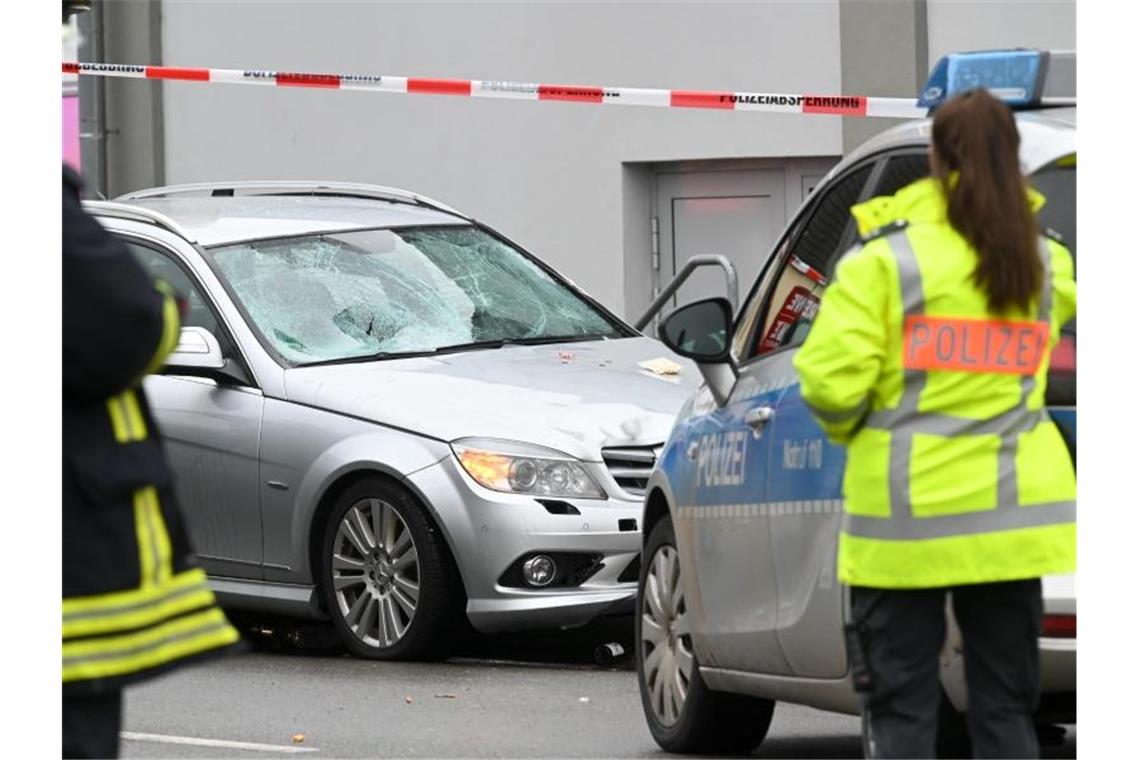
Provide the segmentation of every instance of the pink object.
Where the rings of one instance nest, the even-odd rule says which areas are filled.
[[[63,161],[77,171],[80,169],[79,113],[79,95],[64,95],[62,101],[62,132],[63,140],[62,145]]]

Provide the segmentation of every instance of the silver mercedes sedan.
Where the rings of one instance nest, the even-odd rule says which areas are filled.
[[[576,626],[604,613],[632,611],[639,569],[641,502],[648,477],[677,412],[698,381],[693,367],[672,362],[662,344],[638,333],[540,261],[485,226],[428,198],[391,188],[335,183],[260,182],[158,188],[87,206],[109,230],[123,239],[150,273],[174,286],[187,300],[180,343],[161,374],[147,378],[146,387],[176,476],[176,491],[204,566],[222,603],[233,608],[330,620],[352,653],[383,660],[445,655],[464,616],[480,631]]]

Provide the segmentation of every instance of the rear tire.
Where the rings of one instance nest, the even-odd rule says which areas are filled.
[[[672,524],[667,517],[656,524],[643,551],[635,619],[635,642],[636,662],[642,705],[650,731],[658,745],[668,752],[689,753],[745,754],[758,747],[768,732],[775,704],[772,700],[709,690],[703,681],[692,648],[690,621],[681,583],[681,568]]]
[[[334,627],[346,648],[356,656],[384,660],[428,660],[446,657],[455,643],[456,623],[462,619],[464,597],[461,583],[444,538],[418,502],[402,488],[383,478],[367,477],[352,484],[340,494],[329,513],[324,529],[319,566],[321,592]]]

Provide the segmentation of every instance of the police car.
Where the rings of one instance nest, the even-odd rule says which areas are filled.
[[[735,317],[724,299],[701,301],[677,310],[661,325],[662,338],[675,350],[698,361],[705,383],[684,405],[648,487],[643,517],[644,543],[637,616],[637,665],[644,711],[653,736],[664,749],[678,752],[749,751],[763,741],[777,700],[857,715],[860,708],[849,679],[843,629],[848,602],[845,588],[836,581],[836,545],[842,511],[843,448],[830,444],[804,404],[793,364],[839,255],[858,241],[849,207],[870,197],[889,194],[928,174],[929,119],[900,125],[873,138],[839,163],[795,215]],[[1076,116],[1075,54],[1021,50],[949,55],[935,69],[918,105],[930,107],[962,90],[984,85],[1014,106],[1021,137],[1021,161],[1030,182],[1048,198],[1039,222],[1062,236],[1075,257]],[[1074,578],[1044,578],[1045,616],[1041,640],[1041,725],[1075,722],[1076,620]],[[1075,458],[1076,321],[1065,326],[1050,363],[1047,403]],[[965,690],[960,639],[952,622],[942,662],[945,717],[943,742],[962,737]]]

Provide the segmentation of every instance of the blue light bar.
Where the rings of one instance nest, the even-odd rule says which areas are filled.
[[[943,57],[934,68],[917,102],[918,107],[934,108],[956,95],[971,89],[983,88],[1012,107],[1036,106],[1040,98],[1046,53],[1035,50],[1012,50],[965,53],[953,53]]]

